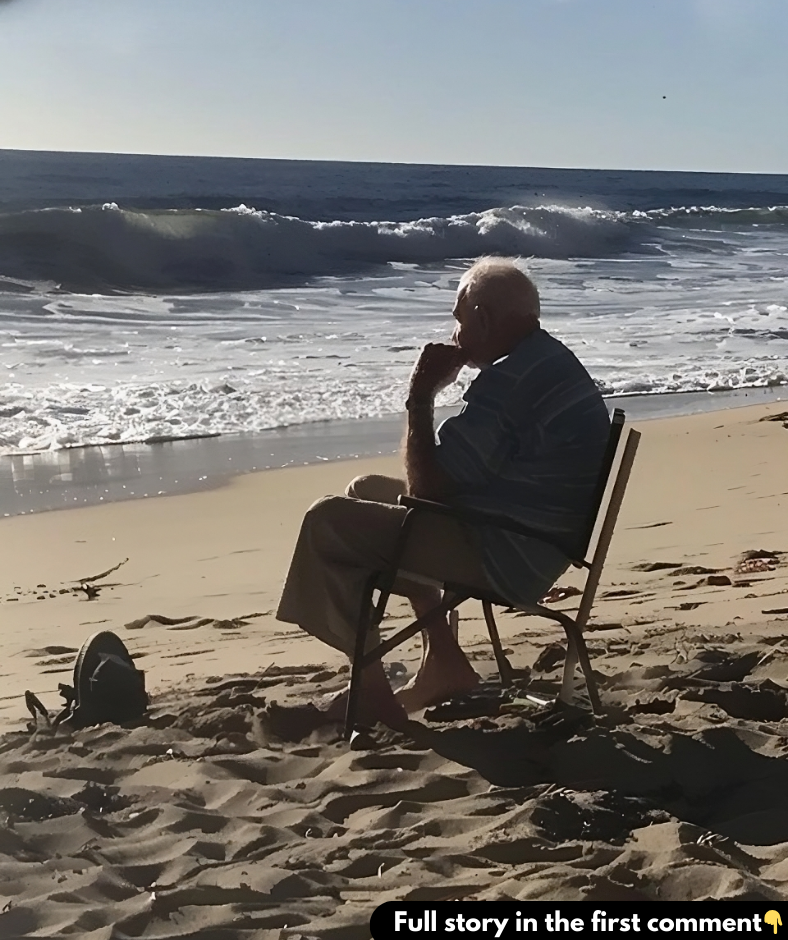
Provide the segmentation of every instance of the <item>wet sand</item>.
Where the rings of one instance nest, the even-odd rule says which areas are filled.
[[[311,423],[246,435],[225,435],[168,442],[79,447],[43,452],[0,456],[0,518],[26,513],[201,491],[225,485],[233,477],[252,472],[341,460],[395,455],[399,451],[404,425],[404,415],[388,415],[376,418]],[[621,396],[605,400],[611,413],[616,406],[624,409],[630,421],[687,415],[787,400],[788,391],[784,386],[723,391]],[[438,421],[456,412],[457,408],[441,408],[435,413]]]

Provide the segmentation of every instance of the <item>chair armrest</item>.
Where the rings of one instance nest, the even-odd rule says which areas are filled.
[[[555,548],[567,557],[575,567],[586,567],[585,563],[572,558],[571,554],[560,543],[541,532],[525,525],[496,514],[467,507],[455,506],[405,495],[401,495],[398,499],[399,504],[411,510],[425,511],[452,517],[459,521],[472,525],[483,525],[493,527],[538,540]]]

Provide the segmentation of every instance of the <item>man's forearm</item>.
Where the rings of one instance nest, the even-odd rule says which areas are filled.
[[[434,422],[434,407],[431,397],[407,402],[407,426],[404,447],[405,464],[409,495],[424,499],[443,500],[450,494],[451,482],[449,478],[437,462]]]

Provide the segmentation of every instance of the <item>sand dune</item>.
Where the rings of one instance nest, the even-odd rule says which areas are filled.
[[[788,484],[788,433],[771,406],[640,424],[644,440],[587,637],[607,714],[596,722],[581,708],[549,716],[522,698],[523,687],[548,696],[558,688],[562,650],[552,623],[503,614],[500,634],[522,679],[518,690],[502,703],[480,609],[470,602],[462,608],[461,640],[486,682],[474,698],[419,714],[406,735],[375,728],[346,744],[333,726],[287,741],[267,712],[270,703],[313,703],[343,687],[348,673],[342,658],[273,618],[272,610],[302,512],[315,497],[340,489],[352,474],[396,466],[389,460],[324,465],[243,477],[219,491],[0,521],[0,645],[3,680],[0,715],[0,936],[368,938],[368,917],[377,904],[394,899],[782,899],[788,891],[788,680]],[[154,706],[136,727],[101,726],[72,733],[28,729],[22,693],[29,687],[53,710],[81,640],[99,628],[117,631],[146,672]],[[415,669],[420,645],[414,641],[391,658],[400,682]],[[577,606],[577,575],[563,579],[552,603],[569,610]],[[92,600],[78,585],[88,572],[103,573],[128,557],[129,561],[99,580]],[[408,609],[396,601],[385,626],[401,625]]]

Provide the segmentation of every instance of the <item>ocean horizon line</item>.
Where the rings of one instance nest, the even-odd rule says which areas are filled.
[[[788,176],[788,170],[689,169],[681,167],[649,167],[591,166],[576,164],[550,165],[523,163],[499,163],[408,160],[391,160],[338,157],[321,157],[267,156],[234,154],[159,152],[115,150],[56,150],[36,148],[0,147],[0,154],[44,154],[58,156],[139,157],[208,160],[255,161],[277,163],[345,165],[367,165],[387,167],[432,168],[448,167],[453,169],[476,168],[511,170],[516,169],[549,172],[604,172],[678,174],[720,176],[756,176],[779,177]]]

